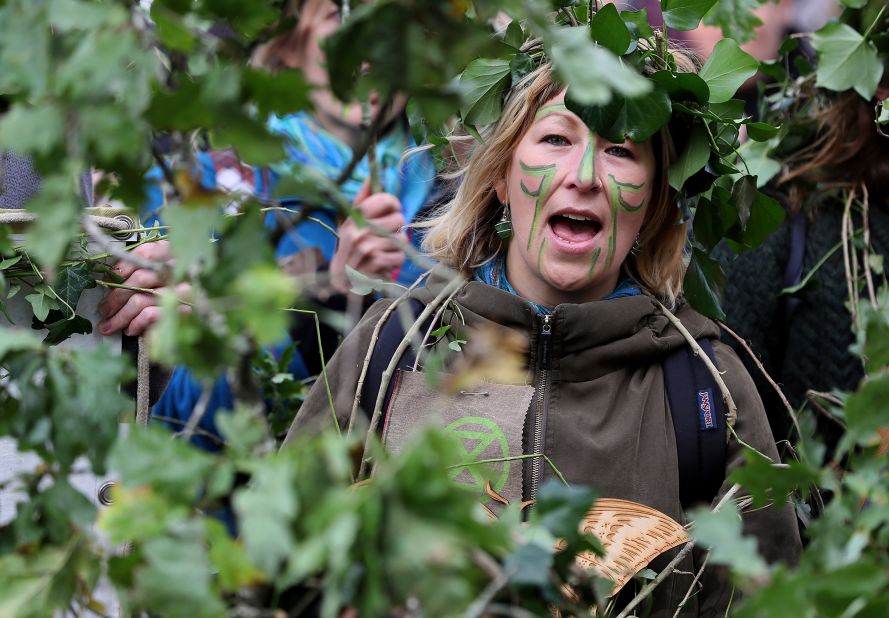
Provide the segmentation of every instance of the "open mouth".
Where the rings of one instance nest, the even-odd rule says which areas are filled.
[[[583,243],[591,240],[601,231],[602,226],[601,222],[591,216],[572,213],[563,213],[554,215],[549,220],[549,224],[554,234],[560,239],[569,243]]]

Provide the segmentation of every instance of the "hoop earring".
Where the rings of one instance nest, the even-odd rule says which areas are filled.
[[[632,256],[638,256],[641,250],[641,246],[639,233],[637,233],[632,244],[630,252]]]
[[[501,239],[506,240],[512,236],[512,226],[510,209],[509,204],[504,204],[502,215],[499,221],[495,224],[494,228],[496,233]]]

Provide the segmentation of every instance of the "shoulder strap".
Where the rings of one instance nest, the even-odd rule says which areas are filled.
[[[383,374],[405,334],[399,314],[396,310],[387,320],[379,334],[362,388],[360,404],[366,415],[370,418],[381,386]],[[412,365],[416,357],[410,345],[403,354],[396,368],[404,370]],[[423,312],[424,304],[418,300],[412,298],[407,301],[411,314],[415,318]],[[393,383],[389,383],[386,395],[386,400],[391,398]]]
[[[803,265],[806,247],[807,225],[806,215],[801,211],[792,214],[789,221],[790,232],[789,255],[782,282],[784,289],[799,284],[803,276]],[[783,295],[781,307],[784,326],[787,327],[800,302],[798,297]]]
[[[725,477],[726,453],[726,430],[724,405],[718,387],[702,360],[695,356],[690,346],[686,345],[670,354],[663,362],[665,385],[676,437],[681,503],[684,509],[701,502],[710,503],[717,493]],[[711,341],[707,339],[699,339],[699,344],[711,360],[716,361]]]

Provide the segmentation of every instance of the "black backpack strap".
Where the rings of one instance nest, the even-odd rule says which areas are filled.
[[[702,502],[709,504],[716,495],[725,478],[727,435],[724,403],[719,389],[703,361],[696,357],[690,346],[686,345],[670,354],[663,362],[664,378],[676,439],[679,472],[680,500],[684,509]],[[698,343],[711,360],[716,361],[711,341],[701,338]]]
[[[803,275],[803,267],[806,245],[807,223],[806,215],[802,211],[792,214],[789,221],[790,232],[788,261],[785,270],[782,282],[784,288],[791,287],[801,282]],[[781,304],[782,318],[785,327],[785,331],[790,322],[793,315],[800,303],[800,298],[793,296],[783,295]]]
[[[405,335],[398,309],[389,316],[381,330],[371,358],[362,388],[360,404],[368,418],[371,418],[382,381],[382,376]],[[409,345],[398,362],[397,369],[406,370],[413,365],[416,358],[413,348]],[[423,303],[412,298],[407,301],[412,316],[416,319],[424,309]],[[388,385],[385,402],[391,398],[394,381]]]

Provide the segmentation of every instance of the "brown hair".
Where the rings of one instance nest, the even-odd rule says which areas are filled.
[[[467,163],[450,177],[460,183],[453,199],[442,207],[435,217],[418,226],[428,228],[422,247],[431,257],[456,269],[467,275],[505,249],[508,242],[498,237],[493,228],[502,208],[495,194],[495,179],[506,177],[515,147],[533,122],[537,110],[565,88],[553,76],[551,66],[543,65],[514,86],[506,101],[502,115],[496,124],[481,131],[485,143],[476,145]],[[625,267],[639,284],[672,306],[681,291],[684,272],[683,252],[686,245],[686,223],[680,224],[675,192],[668,186],[667,171],[676,154],[668,128],[664,128],[652,138],[656,170],[651,206],[640,233],[640,252],[626,256]]]
[[[817,91],[812,96],[816,134],[814,141],[789,157],[785,171],[778,181],[778,186],[786,185],[790,195],[790,208],[797,211],[802,205],[797,181],[819,182],[865,186],[872,197],[889,197],[889,139],[879,134],[874,119],[874,103],[863,100],[854,90],[836,94]]]

